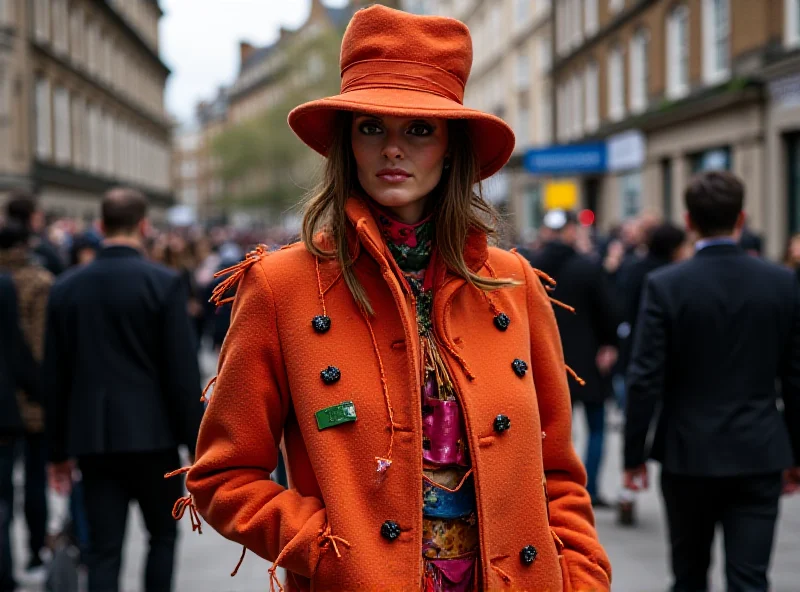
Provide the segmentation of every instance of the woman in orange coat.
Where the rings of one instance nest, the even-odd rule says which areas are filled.
[[[610,566],[595,532],[583,467],[573,451],[567,374],[551,304],[540,277],[521,256],[488,246],[494,216],[475,184],[499,170],[513,153],[514,135],[503,120],[461,105],[473,54],[467,27],[454,19],[411,15],[377,5],[357,12],[345,33],[341,52],[342,94],[302,105],[289,114],[290,126],[305,143],[328,158],[324,182],[306,208],[301,242],[271,254],[259,248],[217,289],[220,296],[238,282],[230,330],[221,353],[218,378],[201,428],[196,459],[187,480],[191,503],[217,531],[272,562],[271,584],[281,588],[274,567],[285,567],[290,590],[423,590],[427,591],[506,590],[603,592],[609,590]],[[270,480],[283,439],[290,479],[288,490]]]

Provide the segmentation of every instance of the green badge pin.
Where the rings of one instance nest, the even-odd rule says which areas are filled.
[[[315,413],[319,431],[321,430],[357,420],[354,403],[350,400],[336,405],[320,410]]]

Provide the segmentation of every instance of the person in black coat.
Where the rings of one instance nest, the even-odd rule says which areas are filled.
[[[574,308],[575,314],[558,306],[555,310],[566,362],[585,382],[584,387],[574,380],[570,380],[570,389],[573,402],[583,403],[589,430],[585,462],[588,476],[587,489],[596,508],[609,506],[599,494],[597,482],[603,454],[605,430],[605,401],[611,393],[610,371],[617,358],[617,338],[618,312],[614,303],[610,284],[600,264],[577,252],[574,245],[577,239],[577,222],[573,213],[552,209],[544,218],[544,225],[553,236],[540,250],[529,257],[532,266],[545,272],[558,282],[552,296]]]
[[[622,334],[626,336],[621,342],[621,350],[619,366],[621,372],[625,373],[630,357],[637,318],[641,302],[642,292],[646,276],[657,269],[686,258],[687,254],[686,232],[672,223],[666,222],[653,229],[647,241],[647,254],[641,259],[631,265],[621,290],[621,295],[624,300],[624,317]]]
[[[159,592],[171,590],[177,528],[168,510],[183,491],[179,480],[165,480],[163,475],[179,466],[178,445],[186,445],[192,457],[202,414],[200,375],[192,330],[187,312],[187,296],[178,273],[146,260],[141,253],[142,237],[147,227],[145,196],[131,189],[114,189],[105,196],[101,205],[105,243],[95,262],[65,273],[54,285],[49,303],[45,361],[48,425],[50,430],[52,483],[58,490],[68,487],[73,466],[69,459],[76,459],[81,472],[90,532],[88,563],[90,592],[116,592],[129,501],[137,500],[151,537],[144,589]]]
[[[12,279],[7,275],[0,275],[0,592],[12,592],[16,587],[13,577],[13,567],[11,547],[10,526],[13,516],[14,501],[12,477],[15,457],[15,444],[17,439],[25,434],[25,429],[18,405],[17,388],[23,388],[32,400],[41,400],[39,368],[25,342],[19,325],[16,292]]]
[[[6,207],[6,216],[8,220],[17,222],[29,230],[32,236],[31,245],[32,250],[42,266],[56,276],[63,272],[65,268],[63,260],[56,247],[47,240],[45,229],[45,216],[43,211],[39,208],[33,195],[24,190],[16,190],[11,192]]]
[[[661,485],[669,529],[675,592],[708,590],[707,574],[716,524],[721,524],[725,535],[727,591],[732,592],[766,592],[769,588],[767,574],[782,487],[796,488],[800,478],[797,466],[800,459],[800,288],[792,272],[746,254],[736,243],[743,221],[744,186],[731,173],[711,171],[695,176],[686,190],[687,224],[701,236],[694,259],[653,272],[646,281],[628,377],[628,400],[625,439],[625,486],[634,489],[647,486],[648,433],[658,406],[662,407],[648,455],[662,464]]]

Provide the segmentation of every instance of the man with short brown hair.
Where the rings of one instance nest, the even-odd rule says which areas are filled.
[[[706,592],[711,549],[717,523],[722,525],[725,541],[727,591],[732,592],[768,592],[767,576],[781,491],[796,491],[800,478],[800,432],[800,286],[792,272],[746,254],[737,243],[744,221],[744,186],[733,174],[712,170],[693,177],[686,191],[687,225],[699,235],[694,258],[647,275],[628,374],[628,400],[625,433],[625,485],[632,490],[648,486],[646,440],[658,404],[662,408],[648,456],[662,463],[661,484],[670,536],[674,592]]]
[[[102,201],[103,247],[94,262],[66,274],[53,287],[49,307],[45,370],[51,450],[51,481],[56,489],[68,489],[75,458],[82,475],[90,537],[89,564],[89,592],[117,592],[122,550],[129,501],[137,500],[151,537],[143,590],[150,592],[171,591],[177,529],[168,509],[182,493],[181,481],[165,480],[163,474],[179,466],[178,445],[186,445],[193,454],[203,408],[200,400],[200,377],[192,330],[187,312],[187,296],[177,273],[146,260],[142,254],[143,236],[148,230],[146,197],[137,190],[122,188],[109,191]]]

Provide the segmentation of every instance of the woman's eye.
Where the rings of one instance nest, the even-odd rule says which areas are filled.
[[[420,136],[424,136],[429,135],[434,132],[431,126],[424,124],[414,124],[408,131],[413,135]]]
[[[375,124],[371,123],[364,123],[360,125],[360,130],[362,134],[369,135],[374,135],[380,133],[381,130],[380,127]]]

